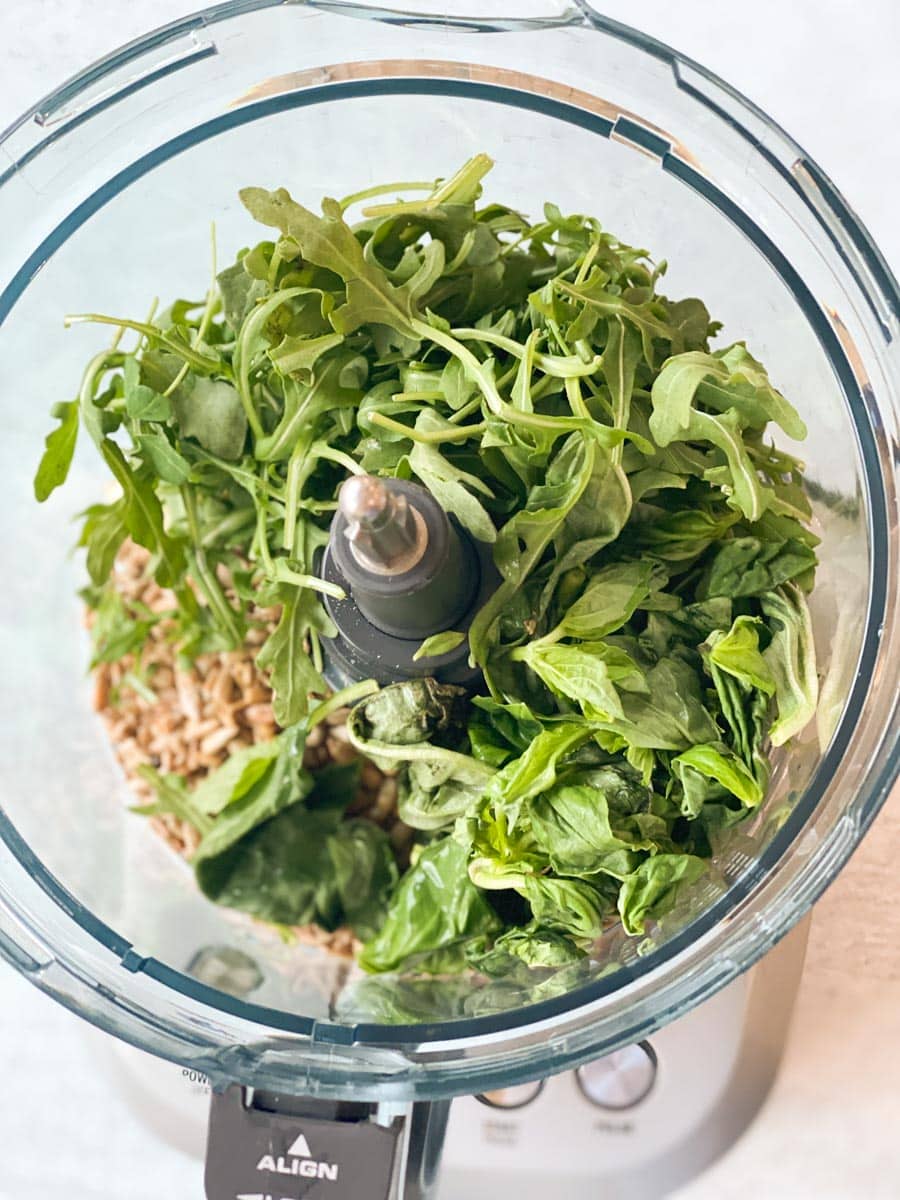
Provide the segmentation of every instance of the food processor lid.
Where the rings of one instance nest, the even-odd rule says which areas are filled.
[[[223,131],[280,111],[333,99],[401,93],[485,99],[532,111],[621,142],[700,195],[741,230],[785,285],[818,339],[845,396],[862,466],[870,568],[868,610],[852,685],[812,777],[758,857],[735,858],[727,889],[664,941],[582,986],[505,1012],[388,1025],[360,1017],[320,1020],[230,997],[143,953],[88,909],[47,869],[6,812],[0,814],[0,952],[39,986],[110,1032],[163,1056],[204,1069],[211,1077],[338,1095],[352,1084],[360,1095],[444,1095],[513,1083],[636,1040],[721,987],[761,956],[800,918],[837,872],[872,821],[898,772],[897,666],[900,661],[896,474],[899,288],[869,237],[827,177],[770,119],[707,71],[659,43],[581,7],[523,19],[467,18],[465,22],[340,4],[282,6],[275,0],[238,0],[161,29],[83,73],[24,115],[0,140],[9,167],[0,173],[0,211],[22,234],[0,251],[0,323],[8,319],[36,274],[81,226],[146,172]],[[753,159],[764,179],[758,192],[734,193],[725,157],[701,166],[686,132],[680,142],[649,117],[592,94],[576,62],[575,37],[609,50],[611,91],[630,92],[617,73],[623,62],[648,67],[683,107],[679,117],[698,112],[729,148]],[[770,231],[756,215],[767,187],[806,222],[802,233],[847,303],[842,315],[827,308],[784,248],[785,230]],[[266,33],[271,66],[286,73],[235,91],[253,75],[240,35],[269,20],[294,20],[314,15],[323,46],[287,47]],[[96,167],[84,156],[95,126],[116,112],[134,120],[132,145],[116,148]],[[169,86],[183,71],[196,82],[198,111],[173,110]],[[507,36],[514,38],[513,61],[534,57],[534,76],[492,63]],[[71,173],[79,155],[86,159],[71,189],[48,191],[55,171]],[[402,54],[378,60],[381,43],[366,32],[389,32]],[[348,61],[344,70],[316,66],[337,44]],[[151,115],[158,92],[167,102],[159,115],[163,141]],[[288,75],[295,58],[312,65]],[[497,34],[475,47],[473,33]],[[36,206],[32,179],[42,182]]]

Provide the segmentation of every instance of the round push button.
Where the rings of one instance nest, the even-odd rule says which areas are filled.
[[[475,1099],[492,1108],[508,1110],[523,1108],[537,1099],[544,1087],[544,1081],[541,1080],[494,1090],[477,1095]]]
[[[578,1084],[586,1099],[601,1108],[612,1110],[624,1110],[635,1106],[645,1099],[654,1084],[657,1068],[656,1056],[648,1043],[639,1043],[624,1048],[578,1068],[575,1073]]]

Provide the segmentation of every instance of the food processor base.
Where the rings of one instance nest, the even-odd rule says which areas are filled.
[[[542,1200],[560,1194],[571,1200],[658,1200],[700,1173],[732,1145],[757,1114],[775,1078],[784,1049],[803,964],[809,929],[808,918],[752,969],[702,1005],[658,1031],[646,1042],[546,1080],[538,1095],[516,1108],[487,1107],[485,1101],[505,1094],[457,1099],[452,1106],[437,1193],[438,1200]],[[526,1089],[509,1089],[509,1102]]]
[[[732,1145],[758,1112],[773,1082],[783,1053],[803,965],[810,923],[806,918],[758,964],[706,1002],[655,1033],[651,1039],[547,1080],[453,1100],[435,1200],[538,1200],[561,1193],[571,1200],[593,1200],[601,1191],[605,1200],[658,1200],[701,1172]],[[94,1031],[98,1057],[108,1063],[124,1101],[158,1136],[201,1159],[205,1151],[210,1086],[201,1074],[157,1059]]]

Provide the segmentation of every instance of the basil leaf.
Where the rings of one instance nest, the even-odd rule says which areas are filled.
[[[593,786],[574,784],[561,784],[534,800],[529,810],[532,829],[538,844],[547,854],[554,871],[560,875],[589,877],[601,872],[621,879],[631,874],[645,857],[644,852],[658,849],[655,842],[641,836],[639,829],[627,817],[619,816],[614,827],[607,797]]]
[[[739,799],[749,808],[757,807],[763,799],[763,792],[758,781],[741,759],[723,744],[694,745],[670,761],[672,773],[681,781],[687,793],[688,788],[685,782],[686,773],[695,772],[720,784],[725,790]]]
[[[298,806],[282,813],[215,853],[211,852],[196,863],[197,881],[205,896],[217,903],[241,910],[261,919],[288,926],[317,922],[327,929],[334,929],[341,920],[340,902],[332,865],[326,847],[340,820],[339,814],[328,811],[310,811]]]
[[[390,897],[397,883],[399,875],[388,835],[383,829],[367,820],[356,819],[342,822],[328,839],[326,846],[344,919],[361,939],[374,937],[386,918]]]
[[[313,778],[302,766],[302,751],[306,730],[301,725],[280,735],[275,756],[269,758],[265,771],[258,771],[256,760],[251,768],[247,762],[241,763],[231,794],[212,827],[203,838],[193,858],[195,866],[216,858],[232,848],[252,830],[304,799],[313,788]],[[212,795],[213,783],[207,781],[207,790],[202,800],[217,807],[221,797]],[[247,787],[248,769],[251,776],[257,776],[251,785]]]
[[[705,596],[727,596],[733,598],[763,595],[793,580],[804,577],[817,563],[816,555],[810,547],[797,539],[782,541],[763,540],[753,536],[743,536],[725,541],[710,563],[706,577],[699,590]]]
[[[818,681],[814,640],[808,606],[801,590],[791,583],[774,592],[765,594],[761,599],[762,611],[772,631],[772,639],[763,656],[775,683],[775,698],[778,715],[769,732],[773,745],[779,746],[800,733],[813,718],[818,700]]]
[[[736,677],[746,686],[757,688],[769,696],[775,691],[775,680],[759,648],[759,631],[764,626],[760,619],[742,615],[737,618],[727,633],[717,630],[710,634],[704,645],[709,650],[709,660],[722,670]]]
[[[378,933],[366,943],[358,960],[366,971],[390,971],[429,964],[424,956],[456,947],[473,937],[500,929],[500,921],[481,893],[470,881],[466,869],[466,849],[451,838],[445,838],[424,849],[415,863],[401,879],[390,902],[385,920]]]
[[[675,907],[684,888],[699,879],[708,868],[701,858],[687,854],[660,854],[646,860],[635,872],[623,881],[618,898],[618,909],[625,932],[635,935],[645,933],[648,921],[657,920]]]
[[[615,909],[611,895],[584,881],[546,876],[532,876],[525,880],[522,892],[529,904],[536,924],[565,932],[581,943],[590,943],[601,935],[604,919]]]
[[[508,976],[523,965],[530,968],[555,969],[585,960],[586,953],[566,934],[558,930],[531,922],[526,926],[507,930],[486,947],[481,940],[473,942],[467,952],[467,959],[470,965],[485,975],[499,977]]]
[[[601,638],[624,625],[650,593],[653,574],[653,564],[636,562],[611,565],[596,572],[581,597],[570,606],[556,630],[563,636],[587,639]]]

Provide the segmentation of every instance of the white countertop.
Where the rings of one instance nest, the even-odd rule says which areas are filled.
[[[896,850],[900,843],[900,792],[896,792],[864,844],[818,907],[790,1044],[776,1087],[757,1121],[738,1145],[700,1179],[678,1193],[678,1200],[896,1200],[900,1195],[900,906]],[[895,270],[900,264],[900,141],[895,134],[900,112],[900,7],[895,0],[731,0],[609,0],[600,6],[607,14],[644,28],[718,70],[772,114],[823,164],[869,226]],[[202,1200],[199,1165],[157,1142],[116,1103],[111,1085],[92,1065],[81,1022],[5,968],[0,972],[0,1200]],[[118,0],[2,0],[0,7],[0,128],[56,83],[91,60],[146,29],[192,11],[186,0],[156,0],[152,7]],[[875,149],[876,131],[885,144]]]

